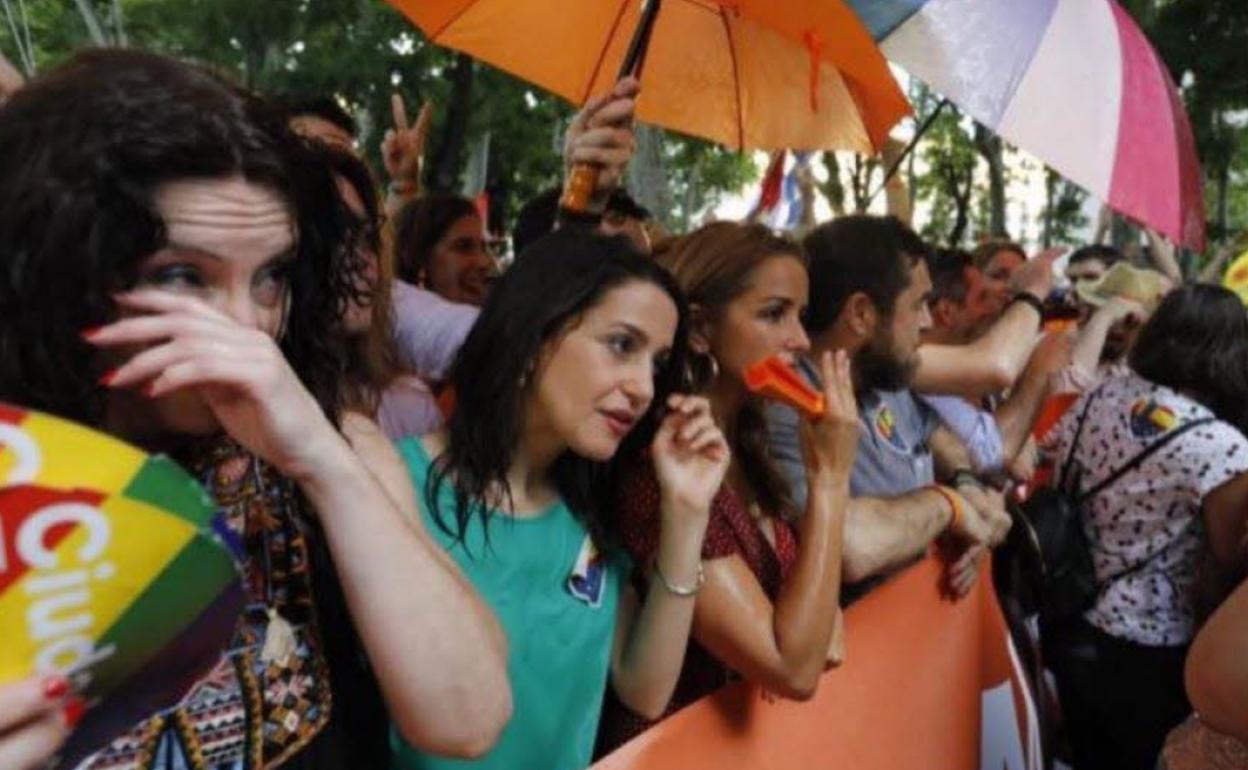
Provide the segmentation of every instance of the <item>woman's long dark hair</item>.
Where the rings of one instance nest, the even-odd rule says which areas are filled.
[[[352,300],[360,304],[367,302],[371,308],[369,328],[362,333],[348,333],[344,387],[344,407],[376,415],[384,390],[405,371],[400,363],[394,333],[393,291],[394,272],[393,255],[384,236],[382,207],[375,178],[365,162],[355,155],[336,146],[320,145],[315,148],[318,156],[336,176],[345,181],[355,192],[363,207],[363,220],[343,203],[342,215],[352,221],[361,236],[353,243],[344,243],[344,248],[364,248],[374,256],[376,266],[372,279],[355,287]],[[356,266],[349,262],[348,270]]]
[[[1131,368],[1143,378],[1188,395],[1208,407],[1219,418],[1248,434],[1248,312],[1236,294],[1220,286],[1190,283],[1168,293],[1138,335],[1129,358]]]
[[[327,169],[287,127],[281,115],[253,95],[206,70],[157,55],[133,51],[99,50],[86,52],[25,86],[0,108],[0,318],[0,398],[98,426],[103,418],[104,399],[93,351],[80,336],[82,331],[117,318],[113,294],[134,287],[140,262],[165,245],[166,229],[153,200],[158,185],[176,180],[221,179],[235,174],[272,190],[288,204],[297,233],[297,256],[291,267],[289,307],[280,344],[292,366],[328,414],[335,418],[341,404],[345,349],[339,320],[363,266],[352,262],[356,250],[340,246],[355,236],[342,215],[335,184]]]
[[[527,393],[519,384],[538,359],[545,345],[556,339],[613,289],[638,280],[661,288],[677,306],[679,320],[669,361],[657,374],[654,399],[645,417],[626,439],[616,456],[628,456],[653,438],[660,406],[678,388],[686,354],[687,309],[682,295],[671,276],[652,261],[636,253],[625,237],[610,238],[566,229],[538,239],[505,274],[494,289],[450,370],[449,380],[456,397],[456,407],[447,425],[449,438],[445,452],[436,460],[425,491],[426,502],[440,528],[462,540],[474,514],[488,526],[487,506],[510,507],[511,498],[506,474],[512,463],[524,428],[522,417]],[[615,463],[597,463],[567,451],[553,464],[552,477],[559,494],[601,547],[605,545]],[[438,502],[440,487],[449,482],[455,490],[455,508],[447,513]]]

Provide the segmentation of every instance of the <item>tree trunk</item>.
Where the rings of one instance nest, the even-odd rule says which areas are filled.
[[[1056,174],[1052,170],[1046,167],[1045,172],[1045,204],[1043,216],[1042,245],[1044,249],[1050,248],[1052,244],[1056,201],[1055,200]]]
[[[870,205],[871,182],[877,163],[874,159],[855,153],[851,179],[855,213],[865,213]]]
[[[814,161],[812,156],[807,156],[805,163],[795,169],[801,209],[797,227],[798,232],[803,235],[815,226],[816,222],[815,208],[816,192],[816,181],[810,164]]]
[[[835,217],[845,216],[845,189],[841,174],[839,161],[834,151],[829,150],[822,153],[823,161],[828,174],[828,180],[819,187],[828,202]]]
[[[1217,238],[1227,235],[1230,176],[1230,155],[1227,160],[1219,164],[1216,170],[1216,181],[1215,223],[1214,232]]]
[[[955,213],[954,222],[948,237],[947,245],[956,248],[963,242],[970,218],[970,200],[973,187],[973,166],[964,173],[955,168],[950,168],[945,175],[945,181],[946,189],[955,206]]]
[[[486,224],[487,233],[506,233],[512,219],[509,205],[514,175],[513,170],[504,155],[498,152],[496,143],[491,143],[488,155],[485,191],[489,202],[489,220]]]
[[[473,59],[465,54],[459,53],[455,57],[455,62],[451,75],[452,88],[446,112],[447,118],[442,130],[440,140],[432,159],[429,189],[435,192],[454,192],[466,139],[472,103],[471,99],[475,73]]]
[[[990,215],[989,229],[992,236],[1008,237],[1005,220],[1005,177],[1002,141],[999,137],[977,122],[975,122],[974,143],[980,155],[987,161],[988,167]]]
[[[127,34],[125,28],[124,17],[120,0],[112,0],[111,21],[114,34],[114,38],[117,44],[122,47],[128,47],[129,43]]]
[[[672,219],[672,198],[663,158],[663,135],[661,129],[640,123],[636,127],[636,152],[628,168],[628,178],[630,190],[638,202],[650,210],[665,227],[672,227],[676,224]]]
[[[895,216],[908,225],[912,224],[912,207],[910,201],[910,194],[904,178],[895,171],[893,175],[885,185],[886,207],[888,213]],[[891,138],[886,142],[882,152],[883,168],[888,169],[901,162],[900,156],[905,147],[903,143]]]
[[[75,0],[76,6],[86,26],[93,45],[100,47],[108,46],[110,42],[105,34],[104,27],[89,0]]]
[[[699,191],[698,187],[702,176],[701,169],[704,160],[699,156],[690,172],[682,206],[678,232],[687,232],[691,229],[693,220],[695,203],[699,198]]]

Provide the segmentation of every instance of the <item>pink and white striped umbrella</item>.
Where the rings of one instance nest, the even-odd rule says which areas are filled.
[[[853,0],[851,4],[870,29],[887,56],[999,135],[1037,157],[1120,212],[1154,228],[1177,243],[1200,251],[1205,247],[1205,223],[1201,171],[1191,130],[1182,101],[1166,68],[1137,25],[1115,0]]]

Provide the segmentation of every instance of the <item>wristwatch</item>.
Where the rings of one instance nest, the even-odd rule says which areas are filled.
[[[951,485],[956,488],[966,485],[972,485],[978,488],[984,487],[976,475],[970,468],[960,468],[954,472],[950,478]]]

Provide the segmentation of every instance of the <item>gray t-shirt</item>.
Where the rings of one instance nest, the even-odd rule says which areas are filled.
[[[940,419],[932,409],[918,400],[910,390],[896,391],[870,391],[859,395],[859,407],[862,430],[850,482],[850,496],[886,498],[899,496],[933,483],[934,475],[932,456],[927,444]],[[769,455],[788,484],[799,511],[804,509],[806,498],[806,479],[799,433],[800,418],[796,411],[781,404],[769,402],[766,409]],[[812,365],[803,360],[798,369],[811,383],[817,383],[817,377]]]
[[[910,389],[897,391],[871,391],[859,395],[859,409],[863,430],[859,440],[857,457],[850,481],[850,492],[853,497],[891,498],[905,494],[934,483],[934,466],[929,444],[930,437],[940,423],[938,415],[929,406],[918,400]]]

